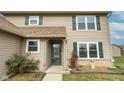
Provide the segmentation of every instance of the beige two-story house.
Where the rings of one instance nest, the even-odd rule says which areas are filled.
[[[5,61],[15,53],[19,53],[23,55],[29,53],[32,58],[40,60],[39,69],[40,71],[44,71],[52,65],[61,65],[64,71],[67,67],[72,51],[76,52],[78,56],[78,62],[80,65],[87,66],[91,65],[91,60],[93,60],[95,65],[96,66],[105,67],[109,67],[112,65],[111,60],[112,59],[111,48],[109,30],[108,16],[110,12],[106,11],[52,11],[40,11],[38,12],[34,11],[26,12],[22,11],[5,12],[0,12],[2,13],[0,19],[0,79],[4,78],[6,76],[6,72],[7,68],[6,69]]]

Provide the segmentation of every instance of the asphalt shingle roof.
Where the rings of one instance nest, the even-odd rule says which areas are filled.
[[[55,26],[41,27],[37,26],[39,27],[18,27],[13,24],[6,19],[5,17],[1,16],[0,17],[0,29],[1,29],[8,32],[18,35],[24,37],[66,37],[66,30],[64,26],[62,27],[63,26],[59,26],[53,27]]]

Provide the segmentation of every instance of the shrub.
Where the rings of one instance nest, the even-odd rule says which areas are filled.
[[[15,75],[13,74],[28,72],[32,70],[38,70],[38,68],[39,60],[36,60],[36,61],[32,59],[28,59],[28,56],[24,56],[17,54],[15,54],[15,55],[6,61],[6,64],[8,68],[8,70],[7,74],[10,75]]]
[[[76,68],[77,66],[77,62],[78,58],[77,53],[76,54],[73,50],[69,63],[71,64],[69,64],[69,68]]]

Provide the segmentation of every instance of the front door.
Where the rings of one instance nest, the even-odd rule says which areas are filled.
[[[51,61],[52,65],[61,65],[61,44],[59,43],[52,43],[51,46]]]

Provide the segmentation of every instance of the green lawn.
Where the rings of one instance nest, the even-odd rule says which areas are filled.
[[[40,81],[45,74],[40,72],[36,72],[34,73],[30,73],[18,74],[8,79],[5,80],[7,81]]]
[[[122,57],[116,57],[114,58],[115,62],[114,63],[117,68],[119,68],[124,69],[124,56],[120,56]]]
[[[115,57],[114,60],[115,60],[114,64],[116,68],[111,69],[116,72],[121,73],[123,72],[124,74],[124,56],[120,56],[122,57]]]
[[[98,74],[94,73],[92,74],[63,74],[63,80],[66,81],[121,81],[122,80],[123,82],[124,78],[124,75],[110,74]]]
[[[114,64],[116,68],[110,68],[112,69],[109,69],[113,71],[118,74],[109,74],[107,73],[105,74],[101,73],[97,74],[99,73],[93,73],[87,74],[89,73],[85,74],[63,74],[63,80],[66,81],[117,81],[124,80],[124,62],[124,56],[120,57],[116,57],[114,58],[115,60]],[[117,73],[123,73],[123,74],[119,74]]]

